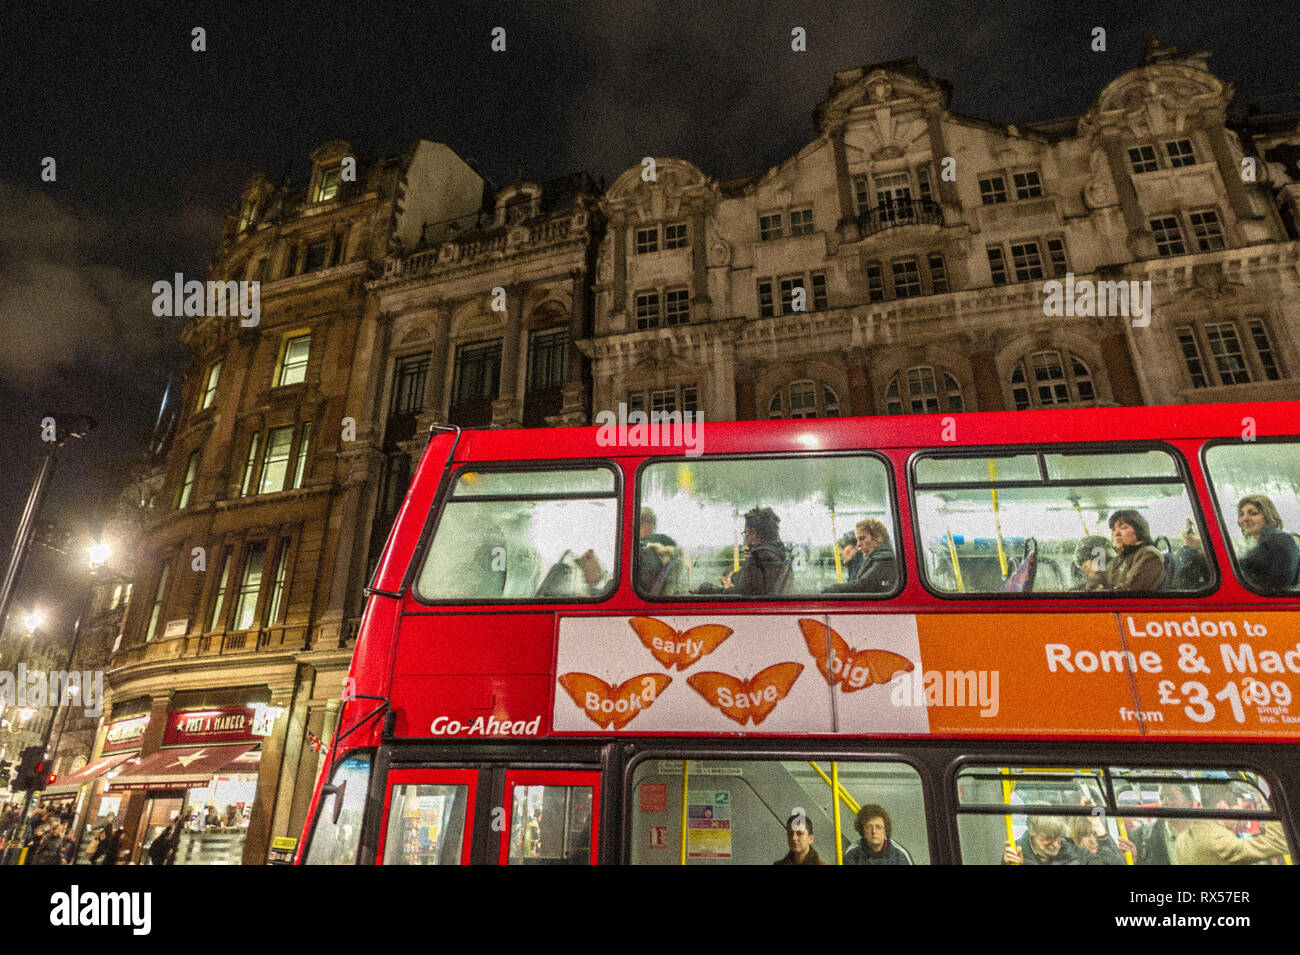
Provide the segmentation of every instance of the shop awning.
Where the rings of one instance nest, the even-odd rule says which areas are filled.
[[[136,754],[129,752],[102,756],[60,779],[56,784],[41,791],[41,797],[47,797],[75,794],[81,787],[115,768],[128,759],[132,758]]]
[[[146,757],[138,764],[120,773],[110,781],[110,791],[149,789],[180,789],[208,785],[212,776],[224,772],[257,772],[260,760],[260,752],[250,752],[258,744],[235,744],[183,747],[165,749]]]

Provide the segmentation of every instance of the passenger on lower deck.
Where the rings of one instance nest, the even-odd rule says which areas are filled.
[[[1165,579],[1164,558],[1154,544],[1147,520],[1135,509],[1119,509],[1111,515],[1108,521],[1117,555],[1104,570],[1104,589],[1116,591],[1160,591]]]
[[[813,829],[811,821],[801,811],[790,816],[786,823],[786,831],[789,850],[786,856],[776,861],[774,865],[827,865],[812,847],[813,839]]]
[[[905,848],[892,840],[892,823],[888,813],[881,805],[867,804],[860,807],[853,826],[861,838],[844,854],[843,865],[913,865],[912,857]]]
[[[1068,830],[1066,822],[1058,816],[1030,816],[1026,832],[1015,846],[1008,845],[1004,852],[1002,861],[1004,865],[1104,865],[1125,864],[1109,835],[1098,837],[1099,851],[1095,855],[1066,838]]]

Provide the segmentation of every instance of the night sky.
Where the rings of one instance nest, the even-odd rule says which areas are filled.
[[[89,438],[66,446],[43,514],[82,539],[94,535],[153,422],[170,375],[178,378],[187,361],[178,320],[152,316],[150,285],[178,271],[201,278],[219,242],[223,215],[254,171],[305,185],[311,150],[332,138],[348,140],[364,162],[427,137],[475,160],[495,185],[581,170],[608,182],[645,155],[684,157],[715,178],[763,170],[813,139],[811,113],[838,70],[915,55],[932,75],[952,82],[956,112],[1017,124],[1081,115],[1108,81],[1135,66],[1148,34],[1184,49],[1211,49],[1211,70],[1236,86],[1239,109],[1257,101],[1265,113],[1300,108],[1295,10],[1287,3],[1056,3],[1048,4],[957,2],[684,2],[516,3],[320,4],[256,3],[61,4],[0,13],[0,433],[5,463],[0,479],[0,560],[6,556],[41,454],[39,419],[50,410],[94,415],[100,426]],[[84,589],[63,572],[73,560],[45,551],[28,567],[15,609],[69,598],[75,612]],[[807,30],[808,52],[789,50],[793,26]],[[1107,29],[1107,52],[1090,51],[1091,30]],[[507,30],[507,53],[491,52],[491,30]],[[57,182],[39,179],[44,156],[57,160]],[[206,53],[190,51],[194,26],[206,28]]]

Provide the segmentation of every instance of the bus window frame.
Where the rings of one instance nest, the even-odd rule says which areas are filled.
[[[787,743],[779,748],[768,748],[757,740],[750,740],[756,746],[742,750],[702,736],[689,750],[679,745],[629,742],[619,782],[622,803],[618,808],[619,837],[622,854],[616,864],[631,866],[632,833],[636,769],[641,763],[652,759],[683,760],[711,760],[817,762],[865,762],[906,764],[917,776],[920,782],[929,866],[941,855],[937,837],[939,816],[952,816],[937,802],[932,781],[933,768],[917,757],[921,751],[910,754],[892,751],[835,750],[824,745],[819,748],[791,749]],[[853,816],[844,806],[845,820],[840,833],[855,832]],[[807,738],[809,744],[835,742],[824,738]]]
[[[1205,819],[1228,818],[1262,819],[1279,823],[1290,847],[1299,846],[1289,823],[1291,813],[1286,792],[1278,776],[1247,756],[1230,762],[1216,757],[1172,758],[1153,748],[1150,753],[1135,754],[1136,760],[1108,755],[1093,759],[1095,741],[1097,751],[1105,749],[1105,740],[1071,741],[1087,751],[1066,762],[1059,756],[1039,758],[1032,754],[962,754],[951,760],[944,770],[944,786],[949,808],[946,814],[955,865],[981,865],[964,859],[959,822],[961,815],[1007,816],[1024,815],[1089,816],[1090,812],[1060,812],[1090,808],[1079,806],[962,806],[957,787],[959,775],[964,770],[984,770],[996,773],[1002,767],[1020,767],[1074,769],[1081,767],[1108,770],[1102,777],[1104,793],[1108,800],[1105,818],[1184,818]],[[1121,810],[1116,801],[1110,770],[1124,763],[1147,770],[1247,771],[1264,780],[1269,790],[1270,809],[1266,811],[1208,810],[1202,807],[1193,811],[1160,807],[1133,807],[1131,811]],[[1216,783],[1222,781],[1214,778],[1190,777],[1163,781],[1197,784],[1204,782]]]
[[[601,846],[604,842],[601,811],[603,799],[602,789],[606,776],[605,770],[597,766],[580,769],[553,769],[524,764],[507,763],[502,765],[503,774],[501,806],[505,808],[506,824],[501,830],[496,865],[509,866],[511,836],[514,824],[513,817],[514,795],[516,787],[542,786],[547,787],[592,788],[592,803],[589,820],[589,845],[586,865],[599,866]]]
[[[1078,600],[1087,601],[1161,599],[1183,600],[1211,596],[1222,586],[1223,579],[1213,547],[1203,551],[1211,572],[1210,582],[1202,589],[1194,591],[1075,591],[1026,592],[984,591],[973,593],[947,592],[932,587],[924,565],[925,557],[916,498],[918,488],[915,471],[917,462],[925,457],[981,459],[1029,454],[1038,455],[1040,478],[1037,482],[1019,481],[996,482],[999,490],[1025,487],[1080,486],[1115,486],[1116,479],[1102,478],[1067,482],[1048,478],[1043,455],[1064,452],[1084,454],[1114,452],[1123,453],[1159,449],[1173,458],[1177,477],[1168,479],[1142,478],[1134,485],[1181,482],[1201,530],[1208,530],[1201,500],[1188,462],[1177,447],[1160,440],[1134,442],[1094,442],[1011,445],[1001,444],[983,446],[973,449],[962,447],[949,450],[931,447],[916,449],[909,454],[905,465],[913,544],[919,582],[928,594],[938,599],[958,602],[983,600],[1008,601]],[[989,482],[947,482],[922,485],[919,490],[987,490]]]
[[[629,566],[629,583],[634,594],[647,604],[684,603],[689,605],[709,602],[760,606],[778,603],[811,603],[869,601],[873,604],[897,598],[907,587],[906,563],[901,546],[903,529],[893,462],[887,455],[871,449],[811,453],[805,452],[777,452],[722,454],[695,456],[649,456],[638,464],[633,475],[635,508],[633,515],[636,536]],[[887,505],[891,511],[894,553],[898,579],[894,588],[882,593],[832,593],[747,596],[719,594],[644,595],[637,588],[637,562],[639,558],[639,518],[643,505],[640,492],[644,486],[642,471],[651,465],[670,463],[698,463],[714,461],[771,460],[804,460],[810,458],[859,458],[872,457],[884,466],[887,489]]]
[[[1199,454],[1201,469],[1233,575],[1233,579],[1243,588],[1253,595],[1265,597],[1300,599],[1300,591],[1292,590],[1271,591],[1258,589],[1250,583],[1241,569],[1231,534],[1238,529],[1224,527],[1221,517],[1223,513],[1214,479],[1208,463],[1208,452],[1212,447],[1269,444],[1292,444],[1300,451],[1300,435],[1279,435],[1254,438],[1250,441],[1227,438],[1215,438],[1205,441],[1202,445]],[[1236,512],[1235,501],[1231,509]]]
[[[379,749],[372,747],[359,747],[343,753],[329,768],[332,777],[347,759],[357,756],[366,755],[369,761],[365,807],[363,810],[356,851],[350,864],[355,865],[362,864],[363,852],[366,848],[366,824],[370,813],[379,760]],[[318,794],[309,832],[305,841],[301,857],[303,865],[313,864],[308,861],[321,818],[325,810],[326,797],[318,788]],[[335,781],[331,778],[326,780],[326,784],[331,784]],[[336,794],[336,799],[341,798]]]
[[[415,603],[423,607],[513,606],[546,605],[596,605],[607,602],[617,595],[621,588],[623,564],[622,557],[623,519],[625,499],[622,467],[611,457],[554,461],[460,462],[450,472],[445,487],[439,487],[439,496],[426,519],[403,580],[403,588]],[[610,569],[614,584],[604,595],[592,597],[527,597],[484,599],[451,598],[430,600],[418,591],[418,578],[447,506],[456,499],[452,493],[462,473],[509,473],[547,471],[609,470],[614,476],[613,498],[616,518],[613,565]],[[592,500],[585,492],[572,495],[575,500]],[[501,495],[501,500],[517,500],[521,498]],[[563,499],[559,496],[548,495],[546,499]]]
[[[384,795],[380,829],[378,833],[375,865],[385,865],[384,856],[388,839],[393,789],[394,785],[466,785],[467,791],[462,840],[461,858],[458,864],[463,866],[471,864],[475,828],[477,823],[476,812],[480,772],[478,768],[421,767],[417,768],[391,768],[384,781]]]

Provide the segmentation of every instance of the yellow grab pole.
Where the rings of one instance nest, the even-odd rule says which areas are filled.
[[[1003,793],[1004,803],[1009,809],[1011,806],[1011,795],[1013,786],[1010,780],[1010,774],[1009,767],[1004,767],[1001,771],[1003,775],[1002,785]],[[1009,812],[1005,818],[1008,847],[1013,848],[1016,846],[1014,835],[1014,826],[1012,816]]]
[[[688,813],[687,809],[688,789],[688,760],[683,758],[682,777],[682,797],[680,818],[681,830],[679,857],[679,865],[685,866],[687,855],[687,833]]]
[[[1078,516],[1084,531],[1085,536],[1092,536],[1092,533],[1089,528],[1087,522],[1082,513],[1080,505],[1077,501],[1072,501],[1073,506]]]
[[[1000,527],[1000,520],[998,496],[996,486],[991,491],[993,511],[995,526],[995,535],[999,562],[1002,576],[1006,578],[1008,571],[1007,560],[1004,550]],[[989,458],[988,463],[988,471],[990,480],[997,481],[997,476],[995,459]]]
[[[733,509],[733,572],[739,571],[740,567],[740,549],[739,534],[735,524],[739,519],[738,510]]]
[[[833,812],[835,835],[836,859],[836,865],[843,865],[842,829],[841,824],[840,800],[834,796],[839,792],[840,785],[838,779],[838,762],[833,760],[831,764],[832,779]]]
[[[844,804],[848,807],[850,811],[856,815],[860,808],[857,802],[843,785],[838,785],[838,797],[843,800]],[[836,789],[831,778],[819,767],[815,761],[809,761],[809,764],[834,793]]]
[[[832,535],[832,549],[837,583],[843,583],[843,574],[837,533],[834,507],[830,507],[830,516]]]
[[[964,593],[965,589],[960,568],[953,536],[949,528],[946,532],[946,536],[958,591]]]
[[[1118,832],[1121,838],[1127,841],[1128,837],[1127,829],[1125,825],[1123,817],[1117,816],[1116,819]],[[1123,853],[1126,865],[1135,865],[1135,861],[1131,852],[1127,850]]]

